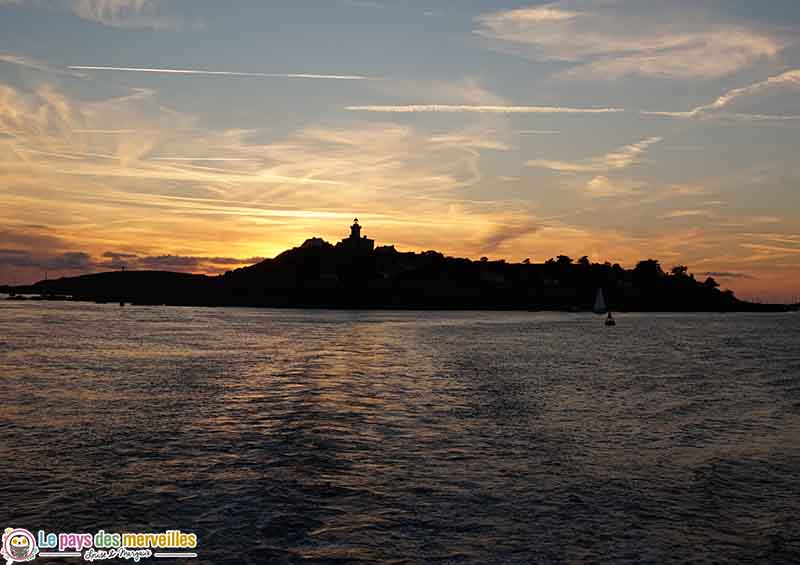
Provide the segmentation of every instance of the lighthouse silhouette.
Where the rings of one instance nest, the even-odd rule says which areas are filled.
[[[373,240],[361,235],[361,226],[359,223],[358,218],[355,218],[352,225],[350,227],[350,233],[349,237],[340,241],[336,246],[338,248],[353,251],[372,251],[374,248],[374,240]]]

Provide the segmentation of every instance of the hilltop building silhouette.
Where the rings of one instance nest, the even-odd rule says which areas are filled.
[[[438,251],[400,252],[392,246],[379,246],[362,234],[362,227],[356,218],[347,237],[333,245],[316,236],[306,240],[301,246],[284,251],[275,257],[216,276],[165,271],[125,270],[43,280],[31,285],[11,287],[0,285],[0,294],[13,293],[15,301],[33,295],[42,300],[82,300],[157,305],[428,309],[591,310],[597,288],[602,288],[607,301],[620,311],[721,312],[786,312],[792,308],[787,305],[761,305],[738,300],[730,290],[723,291],[712,277],[700,283],[681,265],[666,273],[655,259],[642,260],[632,270],[608,263],[593,263],[564,256],[538,264],[449,257]]]
[[[373,251],[374,247],[374,240],[373,240],[361,235],[361,226],[360,226],[357,218],[355,218],[353,225],[350,226],[351,232],[349,237],[342,240],[336,244],[336,248],[352,251]]]

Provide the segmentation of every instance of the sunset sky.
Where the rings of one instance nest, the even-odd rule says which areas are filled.
[[[540,262],[559,254],[634,265],[639,259],[658,258],[666,268],[685,263],[699,279],[709,273],[741,297],[784,301],[800,296],[800,3],[795,0],[568,0],[547,3],[467,0],[0,0],[0,283],[18,283],[122,267],[217,273],[281,252],[313,236],[341,240],[355,216],[378,245],[393,244],[400,250],[437,249],[449,255]]]

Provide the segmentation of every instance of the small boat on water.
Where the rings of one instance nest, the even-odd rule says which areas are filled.
[[[605,314],[607,311],[607,307],[602,289],[598,288],[595,301],[593,308],[593,312],[596,314]]]
[[[614,319],[612,314],[608,308],[605,299],[602,289],[598,288],[594,305],[593,310],[594,314],[607,314],[607,317],[605,321],[605,326],[615,326],[616,322]]]

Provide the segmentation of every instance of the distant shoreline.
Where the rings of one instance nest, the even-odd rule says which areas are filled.
[[[530,308],[509,306],[505,307],[475,307],[465,306],[461,307],[419,306],[415,305],[399,306],[344,306],[317,304],[267,305],[188,303],[151,303],[126,300],[111,300],[68,296],[16,295],[0,292],[1,300],[16,302],[66,302],[86,304],[117,305],[120,301],[127,307],[154,307],[165,306],[170,307],[237,308],[292,310],[369,311],[388,311],[405,312],[412,311],[435,312],[466,312],[470,311],[501,312],[529,312],[583,314],[593,313],[590,309],[562,308]],[[616,310],[612,312],[621,314],[634,313],[688,313],[717,313],[721,314],[734,313],[788,313],[800,311],[800,305],[776,304],[759,304],[743,302],[746,306],[740,309],[716,310]]]
[[[657,260],[646,258],[630,269],[609,262],[593,263],[585,256],[575,260],[563,254],[539,264],[529,260],[514,264],[503,260],[453,258],[433,250],[418,253],[397,251],[394,246],[375,246],[373,240],[361,234],[361,225],[354,221],[350,236],[333,245],[316,236],[276,257],[215,276],[177,272],[127,269],[40,281],[31,285],[0,286],[0,293],[28,296],[35,300],[65,300],[150,305],[368,310],[521,311],[580,312],[591,311],[639,312],[786,312],[798,309],[796,305],[756,303],[740,300],[729,290],[723,290],[712,276],[698,279],[682,264],[665,271]]]

